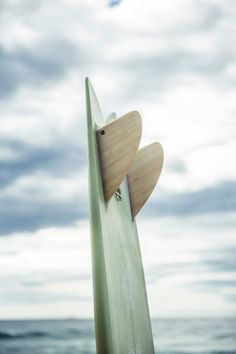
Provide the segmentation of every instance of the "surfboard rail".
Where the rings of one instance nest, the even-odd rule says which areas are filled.
[[[140,180],[136,181],[135,177],[146,158],[149,167],[150,161],[150,152],[155,150],[154,154],[156,159],[156,150],[152,148],[137,153],[141,135],[141,119],[137,113],[132,112],[122,118],[116,120],[114,114],[109,116],[107,124],[104,119],[96,96],[91,83],[86,79],[87,122],[88,144],[90,217],[92,266],[96,342],[97,354],[154,354],[154,348],[145,282],[136,222],[132,208],[132,194],[139,188]],[[146,187],[149,193],[154,184],[150,182]],[[142,205],[139,200],[133,204]],[[121,165],[124,158],[124,166]]]

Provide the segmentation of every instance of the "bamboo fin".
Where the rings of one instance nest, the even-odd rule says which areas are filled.
[[[150,196],[158,180],[161,173],[162,168],[164,155],[162,145],[156,142],[145,147],[139,150],[129,170],[128,177],[129,188],[131,207],[131,211],[133,220]]]
[[[97,139],[100,162],[100,166],[103,185],[103,191],[105,200],[108,201],[118,188],[125,177],[128,173],[131,164],[137,154],[139,143],[140,143],[142,127],[141,118],[138,112],[133,111],[110,123],[97,131]]]

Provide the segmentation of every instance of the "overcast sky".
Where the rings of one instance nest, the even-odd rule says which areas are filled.
[[[0,318],[93,317],[90,245],[88,214],[86,124],[84,78],[89,76],[97,94],[105,117],[115,111],[119,116],[136,109],[142,114],[143,123],[142,146],[157,140],[162,143],[165,153],[164,169],[157,188],[137,218],[151,317],[178,316],[236,316],[236,185],[235,178],[236,100],[235,96],[236,82],[236,4],[234,0],[122,0],[60,0],[56,1],[36,0],[0,0],[0,280]]]

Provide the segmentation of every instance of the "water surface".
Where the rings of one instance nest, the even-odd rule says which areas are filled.
[[[45,320],[41,321],[0,321],[0,354],[74,354],[78,353],[83,354],[95,354],[95,344],[94,325],[92,320]],[[152,326],[156,353],[167,354],[236,354],[236,319],[161,319],[159,320],[152,320]]]

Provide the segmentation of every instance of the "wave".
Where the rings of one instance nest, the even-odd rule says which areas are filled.
[[[37,338],[48,337],[49,335],[48,333],[40,331],[29,331],[27,332],[20,332],[16,333],[4,332],[0,332],[0,340],[9,340],[25,338]]]
[[[84,330],[70,328],[72,329],[67,329],[62,332],[64,333],[54,331],[50,332],[40,331],[28,331],[22,332],[16,331],[18,332],[8,331],[0,331],[0,341],[3,340],[25,339],[44,338],[62,338],[79,337],[83,337],[87,338],[93,336],[93,332],[89,329],[82,329]]]

